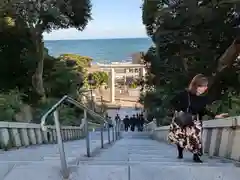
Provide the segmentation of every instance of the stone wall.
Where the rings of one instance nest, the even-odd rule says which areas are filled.
[[[218,119],[206,121],[204,121],[203,128],[203,132],[202,136],[203,140],[203,147],[204,153],[208,154],[210,156],[218,156],[226,158],[235,160],[240,161],[240,116],[236,117],[232,117],[223,119]],[[147,128],[146,129],[152,132],[152,135],[154,139],[161,141],[167,141],[167,137],[169,126],[165,126],[161,127],[158,127],[154,129],[154,130],[149,127]],[[151,124],[150,125],[151,127],[155,127]]]
[[[56,143],[57,142],[55,126],[48,126],[47,125],[48,129],[47,131],[42,131],[40,125],[41,124],[26,123],[4,122],[0,122],[0,149],[7,150],[11,148],[18,147],[33,145],[38,144]],[[63,141],[74,140],[82,138],[84,135],[84,131],[83,127],[62,126],[64,127],[61,127],[62,131],[62,135]]]

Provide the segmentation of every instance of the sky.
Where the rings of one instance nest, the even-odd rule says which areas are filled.
[[[142,12],[140,7],[142,3],[142,0],[92,0],[92,16],[93,20],[90,21],[84,31],[78,31],[74,29],[64,29],[53,31],[50,34],[44,33],[44,40],[55,40],[78,39],[100,39],[123,38],[147,37],[144,25],[142,23]]]

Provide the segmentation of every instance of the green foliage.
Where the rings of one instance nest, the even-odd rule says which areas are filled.
[[[1,83],[0,86],[0,90],[8,91],[9,89],[13,89],[17,88],[21,91],[28,91],[31,86],[31,77],[35,70],[36,66],[36,62],[34,58],[32,51],[33,44],[29,38],[29,33],[28,29],[22,27],[17,25],[9,26],[4,20],[9,18],[0,19],[0,34],[1,38],[0,45],[0,65],[1,69],[0,74],[0,79]]]
[[[45,68],[44,75],[45,84],[47,95],[51,97],[60,98],[65,95],[68,94],[72,94],[73,96],[75,95],[77,91],[81,86],[82,81],[81,74],[78,72],[73,68],[67,66],[65,61],[58,59],[52,58],[48,58],[43,62],[48,65],[48,70],[45,65],[44,68]]]
[[[20,109],[22,105],[21,95],[22,97],[23,95],[17,91],[11,90],[13,91],[11,91],[7,93],[0,93],[0,121],[15,121],[15,117],[16,113],[20,112]]]
[[[62,59],[61,60],[66,62],[67,67],[71,68],[77,71],[78,72],[79,82],[80,80],[83,84],[83,87],[86,89],[90,88],[89,87],[87,77],[87,68],[90,67],[91,63],[93,59],[89,57],[85,56],[83,56],[75,54],[62,54],[64,55],[60,55],[58,59]]]
[[[81,120],[83,117],[83,110],[81,110],[67,103],[63,104],[58,110],[59,110],[59,119],[61,124],[63,125],[67,125],[78,126],[81,124]],[[35,109],[34,117],[35,117],[33,122],[36,123],[40,123],[40,120],[44,112],[45,112],[51,108],[59,99],[60,98],[49,98],[44,102],[39,103]],[[54,122],[53,115],[51,115],[47,118],[46,123],[50,125],[54,125]]]
[[[136,82],[132,82],[129,86],[131,88],[136,89],[138,86]]]
[[[48,50],[44,48],[43,38],[42,33],[58,29],[74,27],[79,30],[83,30],[91,18],[91,4],[90,0],[83,0],[79,1],[73,0],[60,1],[56,2],[52,0],[48,1],[44,0],[39,3],[27,0],[23,2],[19,0],[11,0],[0,3],[0,34],[1,38],[0,47],[0,63],[1,67],[0,76],[1,106],[2,112],[0,120],[12,120],[18,110],[14,107],[21,104],[23,100],[32,106],[34,110],[34,122],[40,123],[40,118],[44,112],[48,109],[61,97],[66,94],[70,95],[75,98],[77,90],[85,83],[86,69],[91,64],[92,58],[71,54],[64,54],[57,58],[52,57],[48,54]],[[71,106],[65,105],[61,110],[61,123],[68,125],[79,125],[79,117],[82,116],[82,111],[77,110]],[[22,92],[26,95],[18,102],[12,103],[11,99],[16,96],[20,96]],[[20,93],[7,93],[11,90],[16,88],[19,89]],[[53,124],[52,117],[49,117],[48,121]],[[42,97],[43,101],[38,101]]]
[[[108,74],[106,72],[102,71],[98,71],[91,73],[93,74],[93,78],[95,81],[94,89],[95,88],[101,87],[100,86],[108,83]]]
[[[60,121],[62,125],[64,125],[79,126],[81,123],[81,121],[83,117],[83,110],[80,110],[74,107],[70,107],[66,105],[63,105],[60,110]]]
[[[91,18],[91,4],[90,0],[83,0],[79,1],[73,0],[58,1],[57,3],[53,0],[48,1],[46,0],[41,1],[41,3],[37,3],[32,1],[26,0],[23,2],[19,0],[10,0],[0,4],[1,9],[1,13],[3,13],[3,15],[8,14],[17,21],[25,22],[29,27],[33,29],[40,30],[40,32],[46,31],[48,32],[54,29],[65,28],[75,28],[81,30],[85,28],[88,22]]]
[[[169,101],[177,92],[186,88],[192,77],[199,73],[203,73],[211,78],[212,74],[216,72],[218,59],[237,36],[239,32],[239,9],[240,1],[232,1],[227,3],[223,0],[212,2],[195,0],[171,1],[158,1],[144,0],[143,5],[143,23],[146,27],[148,34],[156,45],[148,50],[145,56],[145,62],[148,68],[148,73],[146,79],[147,91],[144,97],[142,97],[142,102],[147,105],[144,107],[150,112],[154,107],[158,101],[160,105],[161,116],[166,117],[169,113]],[[222,72],[220,78],[209,91],[210,96],[219,102],[216,104],[221,104],[216,112],[224,111],[229,112],[229,99],[233,99],[238,96],[240,86],[238,78],[239,76],[239,64],[238,61],[231,67]],[[236,115],[238,111],[233,107],[230,114]],[[151,104],[151,99],[157,102]],[[213,105],[209,107],[214,109]]]
[[[76,70],[83,71],[83,68],[91,67],[90,66],[93,59],[89,57],[85,56],[83,56],[75,54],[63,54],[59,56],[59,59],[65,60],[67,64],[68,67],[74,67],[78,69]]]
[[[39,100],[46,100],[44,85],[43,84],[43,73],[44,51],[43,32],[49,32],[56,29],[71,28],[73,27],[79,30],[83,30],[86,26],[88,22],[91,18],[91,4],[90,0],[83,0],[79,1],[75,0],[67,0],[63,1],[61,0],[56,3],[55,0],[44,0],[37,3],[32,1],[26,0],[23,2],[19,0],[11,0],[0,3],[0,19],[4,19],[4,22],[11,26],[15,24],[27,29],[29,33],[28,39],[32,42],[32,46],[31,53],[35,56],[33,56],[37,63],[35,63],[35,70],[32,76],[32,88],[35,92],[35,94],[39,96]],[[7,19],[6,20],[6,16],[11,18]]]

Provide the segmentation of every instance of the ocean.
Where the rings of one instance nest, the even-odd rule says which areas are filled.
[[[131,38],[127,39],[107,39],[85,40],[63,40],[45,41],[45,45],[48,49],[50,54],[56,57],[62,54],[68,53],[77,54],[84,56],[88,56],[92,58],[93,58],[93,62],[104,63],[118,62],[127,61],[131,60],[131,55],[134,53],[141,51],[146,52],[151,45],[152,45],[152,41],[150,39],[146,38]]]

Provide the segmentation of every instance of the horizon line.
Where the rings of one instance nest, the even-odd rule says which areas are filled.
[[[74,40],[108,40],[123,39],[152,39],[148,37],[120,37],[118,38],[96,38],[92,39],[94,38],[86,39],[51,39],[53,40],[49,39],[45,39],[44,41],[63,41],[67,40],[65,41]]]

